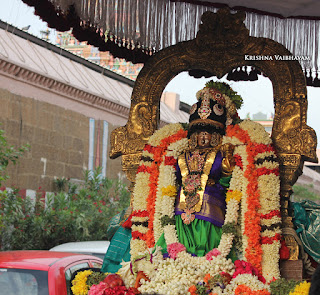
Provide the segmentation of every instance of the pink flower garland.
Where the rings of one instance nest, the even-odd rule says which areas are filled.
[[[107,283],[101,282],[97,285],[92,285],[88,293],[88,295],[104,295],[105,291],[108,287]]]
[[[236,278],[238,275],[243,274],[250,274],[258,277],[258,278],[262,283],[266,283],[266,282],[265,278],[261,275],[259,273],[258,269],[250,264],[251,263],[241,260],[236,260],[234,263],[234,264],[236,268],[232,278]]]
[[[179,243],[172,243],[167,246],[167,250],[170,257],[170,258],[175,259],[176,259],[178,253],[179,253],[186,250],[186,248],[183,244]]]
[[[112,288],[107,287],[110,286],[102,281],[97,285],[92,285],[88,293],[88,295],[133,295],[141,293],[136,289],[131,287],[128,289],[124,286],[116,286]]]
[[[209,260],[213,260],[213,257],[216,257],[222,253],[216,248],[214,248],[205,255],[206,259],[206,260],[211,261]]]

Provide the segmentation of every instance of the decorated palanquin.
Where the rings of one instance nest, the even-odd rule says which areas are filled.
[[[111,157],[122,156],[124,170],[132,184],[132,213],[124,226],[131,228],[130,261],[123,262],[119,272],[127,287],[137,287],[141,293],[176,294],[275,294],[271,289],[272,282],[280,282],[279,258],[281,245],[289,248],[288,258],[292,260],[303,259],[303,249],[299,249],[288,208],[288,204],[293,185],[301,173],[304,160],[315,161],[316,134],[306,123],[307,104],[305,80],[298,61],[245,60],[244,55],[256,55],[291,54],[283,46],[269,39],[250,37],[243,23],[244,13],[233,14],[226,10],[219,10],[217,14],[205,13],[196,39],[172,46],[157,53],[143,69],[138,77],[132,96],[132,102],[128,124],[113,131]],[[212,95],[209,101],[200,97],[196,106],[191,107],[190,125],[171,124],[157,130],[158,104],[162,92],[166,85],[174,76],[183,71],[196,71],[198,75],[221,77],[234,68],[243,65],[255,66],[272,80],[274,90],[275,116],[272,137],[267,134],[262,126],[249,120],[239,121],[235,111],[238,106],[228,93],[221,91],[220,95],[225,96],[224,104]],[[198,135],[202,132],[202,138],[195,143],[203,149],[192,147],[192,135],[190,131],[193,125],[214,125],[214,131],[199,128]],[[222,123],[210,117],[212,113],[219,114],[221,107],[215,107],[217,101],[229,115]],[[306,294],[308,287],[304,281],[292,290],[293,294]],[[200,118],[191,118],[195,112]],[[202,229],[209,230],[203,234]],[[214,132],[221,136],[213,136]]]

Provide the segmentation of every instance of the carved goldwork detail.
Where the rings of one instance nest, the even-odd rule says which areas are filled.
[[[290,254],[289,260],[298,260],[299,256],[299,246],[296,241],[294,237],[295,236],[289,235],[285,235],[284,237],[287,247],[289,248]]]
[[[153,132],[158,128],[159,114],[159,102],[162,92],[169,81],[182,71],[188,71],[194,69],[202,70],[220,78],[236,67],[247,65],[257,67],[271,80],[273,87],[275,115],[272,137],[280,162],[281,186],[281,210],[284,227],[292,227],[292,223],[288,208],[289,199],[292,192],[292,186],[302,172],[302,167],[305,160],[317,162],[316,151],[317,140],[314,130],[306,125],[307,101],[307,94],[305,78],[300,65],[298,61],[266,60],[246,60],[245,55],[271,55],[292,55],[284,46],[270,39],[251,37],[243,22],[245,15],[240,12],[232,15],[228,9],[220,9],[217,13],[209,12],[204,13],[201,19],[202,23],[196,38],[192,40],[179,43],[164,49],[155,54],[142,69],[136,81],[132,96],[132,103],[127,126],[118,128],[114,131],[111,138],[111,157],[123,156],[123,168],[129,180],[133,182],[139,162],[139,157],[146,142]]]

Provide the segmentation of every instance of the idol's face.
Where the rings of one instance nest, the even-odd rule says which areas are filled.
[[[198,133],[197,144],[198,142],[198,147],[201,148],[205,148],[210,146],[211,134],[205,131],[202,131]]]

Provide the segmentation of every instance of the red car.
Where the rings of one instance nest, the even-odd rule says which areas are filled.
[[[91,267],[94,268],[101,268],[103,261],[96,257],[89,255],[82,255],[62,252],[40,251],[9,251],[5,252],[0,252],[0,294],[9,295],[67,295],[71,294],[70,286],[72,274],[79,269]]]

